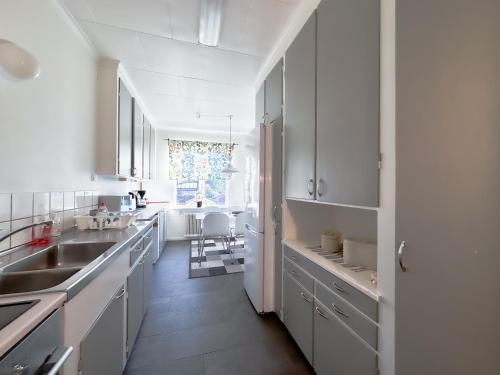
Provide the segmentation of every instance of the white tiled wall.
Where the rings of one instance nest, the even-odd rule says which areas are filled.
[[[17,228],[33,223],[41,222],[49,219],[49,213],[53,214],[62,222],[64,230],[71,228],[75,225],[74,216],[87,214],[92,209],[97,208],[98,194],[96,191],[73,191],[71,192],[50,192],[0,193],[0,234],[6,233]],[[0,243],[0,251],[23,245],[32,240],[32,229],[27,229]]]

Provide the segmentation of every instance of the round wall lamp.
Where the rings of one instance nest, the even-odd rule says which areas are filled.
[[[23,48],[12,42],[4,39],[0,39],[0,73],[7,78],[13,80],[28,80],[37,78],[40,73],[40,67],[36,58]]]

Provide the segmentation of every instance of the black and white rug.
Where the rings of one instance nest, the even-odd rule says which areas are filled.
[[[231,240],[231,245],[232,253],[223,247],[222,240],[206,240],[203,255],[200,260],[198,257],[198,240],[191,241],[190,252],[190,263],[189,278],[193,278],[213,276],[224,275],[234,273],[243,272],[244,256],[244,239],[237,239],[236,244]]]

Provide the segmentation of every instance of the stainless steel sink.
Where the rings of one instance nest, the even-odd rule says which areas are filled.
[[[8,265],[3,268],[4,273],[37,270],[62,269],[76,267],[82,267],[88,264],[105,252],[115,244],[115,242],[93,242],[89,243],[62,244],[56,245],[15,262]]]
[[[62,283],[80,270],[80,268],[67,268],[65,269],[57,269],[38,271],[19,272],[11,273],[0,273],[0,294],[22,293],[36,291],[51,288]]]

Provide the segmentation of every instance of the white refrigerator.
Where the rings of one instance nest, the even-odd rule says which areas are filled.
[[[281,224],[282,186],[282,119],[281,117],[268,124],[261,124],[250,133],[250,141],[247,149],[246,204],[247,220],[245,228],[244,286],[247,294],[257,312],[262,313],[274,311],[275,285],[278,281],[280,286],[282,281],[276,280],[277,276],[275,270],[275,263],[279,261],[276,256],[277,246],[281,246]]]

